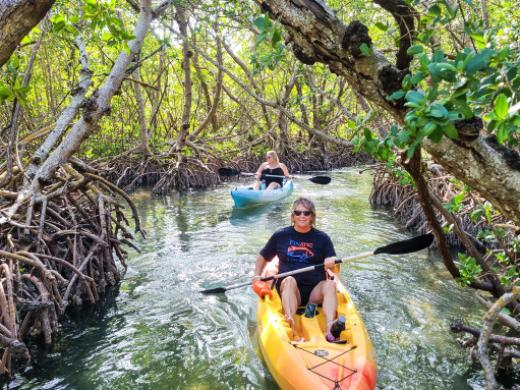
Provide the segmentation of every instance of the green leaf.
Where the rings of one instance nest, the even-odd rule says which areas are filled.
[[[434,132],[437,127],[437,123],[433,122],[428,122],[424,128],[424,133],[425,131],[426,135],[429,135]]]
[[[454,18],[457,14],[459,7],[460,6],[456,3],[453,3],[446,1],[445,0],[444,4],[451,18]]]
[[[473,75],[474,73],[487,67],[490,59],[494,52],[490,49],[485,49],[477,54],[473,56],[468,56],[466,65],[465,70],[468,75]]]
[[[508,99],[507,98],[504,94],[499,94],[494,103],[495,104],[494,109],[495,112],[498,118],[503,120],[507,118],[509,109]]]
[[[425,99],[425,97],[421,92],[414,90],[410,90],[412,91],[408,91],[405,97],[408,102],[410,102],[418,104],[424,103]]]
[[[406,102],[404,105],[404,106],[413,108],[417,109],[421,109],[422,107],[422,105],[417,103],[411,102]],[[414,114],[416,116],[417,116],[415,112]]]
[[[265,17],[263,16],[261,16],[257,18],[253,21],[253,24],[261,31],[259,32],[263,32],[265,28]]]
[[[480,208],[475,210],[470,213],[470,217],[473,222],[477,222],[479,219],[483,214],[483,210]]]
[[[499,143],[503,144],[507,141],[509,137],[509,133],[506,126],[502,124],[500,125],[499,125],[497,130],[496,132],[496,136]]]
[[[263,32],[261,33],[256,37],[255,41],[255,45],[258,45],[266,39],[266,34]]]
[[[424,50],[422,45],[418,44],[417,44],[408,48],[407,53],[409,55],[413,55],[411,56],[418,54],[423,53]]]
[[[443,130],[444,132],[449,138],[454,139],[458,139],[458,133],[456,129],[452,123],[448,123],[447,125],[443,127]]]
[[[399,131],[396,137],[396,140],[395,140],[398,147],[402,147],[407,144],[410,140],[410,135],[408,132],[404,131]]]
[[[397,90],[387,97],[387,101],[388,100],[392,101],[401,99],[405,94],[406,93],[402,90]]]
[[[435,63],[430,63],[428,66],[428,70],[430,73],[434,82],[438,82],[442,80],[454,81],[457,70],[455,66],[445,62],[439,62]]]
[[[433,54],[432,57],[431,62],[440,63],[444,62],[445,58],[445,56],[444,52],[440,50],[436,50]]]
[[[411,77],[410,82],[414,85],[416,85],[425,78],[426,74],[423,72],[420,71],[416,73]]]
[[[12,92],[9,88],[4,85],[1,85],[0,83],[0,104],[1,104],[7,99],[9,99],[13,97],[13,93]]]
[[[407,90],[408,90],[413,87],[413,84],[411,82],[411,78],[410,74],[407,74],[403,79],[401,84],[404,89]]]
[[[458,112],[462,114],[464,118],[469,119],[469,118],[473,117],[473,112],[465,100],[466,99],[458,99],[453,101],[453,105],[455,109],[456,108]],[[463,118],[459,118],[462,119],[464,119]]]
[[[415,152],[418,145],[419,145],[420,141],[416,140],[411,144],[406,153],[408,159],[412,158]]]
[[[457,120],[461,120],[464,119],[464,115],[462,113],[455,111],[449,111],[448,116],[448,120],[453,121]]]
[[[421,132],[424,136],[429,136],[437,128],[437,124],[434,122],[428,122],[423,128]]]
[[[446,119],[448,116],[448,110],[442,105],[436,103],[432,105],[430,110],[429,115],[430,116],[437,118],[441,118]]]
[[[423,53],[418,56],[421,67],[422,70],[426,70],[430,62],[428,56],[424,53]]]
[[[274,29],[273,32],[271,42],[273,47],[277,46],[277,44],[281,41],[282,37],[281,33],[279,29]]]
[[[437,4],[433,4],[428,10],[428,14],[432,15],[433,16],[440,16],[441,14],[441,9],[439,5]]]
[[[440,142],[443,136],[443,131],[441,127],[437,127],[435,131],[431,133],[428,137],[432,142],[436,143]]]
[[[105,42],[107,42],[114,38],[112,34],[108,31],[104,31],[101,36],[101,39]]]
[[[376,22],[375,25],[378,29],[384,32],[388,30],[388,26],[380,22]]]
[[[55,31],[59,32],[61,30],[66,26],[66,21],[63,15],[59,14],[55,14],[51,19],[51,23],[53,24]]]
[[[373,52],[371,47],[365,43],[362,43],[359,48],[360,48],[361,53],[365,56],[371,56]]]
[[[473,40],[475,43],[478,49],[483,49],[485,48],[487,43],[485,37],[479,32],[471,32],[470,35]]]

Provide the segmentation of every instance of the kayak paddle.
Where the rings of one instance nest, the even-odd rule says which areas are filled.
[[[228,177],[241,175],[250,176],[255,176],[255,173],[244,172],[231,168],[219,168],[217,173],[221,176]],[[331,178],[328,176],[315,176],[308,178],[296,176],[292,176],[301,179],[307,179],[314,183],[319,184],[325,185],[331,182]],[[285,176],[264,174],[263,173],[262,177],[285,178]]]
[[[382,247],[376,248],[375,250],[366,252],[336,260],[336,264],[344,263],[360,259],[379,254],[403,254],[415,252],[430,246],[434,238],[433,234],[429,233],[424,235],[419,236],[406,240],[395,242]],[[324,263],[319,265],[311,266],[271,276],[259,278],[262,281],[267,281],[274,280],[288,276],[294,275],[320,269],[324,267]],[[251,285],[253,281],[251,281],[224,287],[220,287],[209,289],[199,291],[204,294],[223,293],[229,290]]]

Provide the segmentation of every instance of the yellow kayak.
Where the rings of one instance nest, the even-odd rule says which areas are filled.
[[[343,315],[346,319],[346,327],[340,337],[341,343],[329,343],[325,338],[326,321],[320,306],[313,318],[308,318],[298,312],[295,318],[296,326],[296,335],[284,318],[281,301],[276,289],[272,290],[272,297],[267,296],[259,300],[257,311],[257,325],[260,350],[268,368],[282,390],[356,389],[358,390],[375,389],[377,370],[374,351],[363,322],[348,293],[336,276],[338,300],[338,315]],[[265,268],[277,266],[273,261]],[[264,270],[264,274],[273,274],[268,270]]]

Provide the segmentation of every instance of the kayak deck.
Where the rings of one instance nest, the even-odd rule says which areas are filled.
[[[338,314],[346,317],[346,328],[340,335],[341,344],[326,342],[325,335],[326,321],[320,306],[317,310],[317,314],[311,318],[307,318],[302,314],[295,315],[296,335],[284,318],[280,297],[274,288],[272,298],[267,297],[258,301],[257,324],[260,349],[268,368],[278,384],[283,389],[313,390],[320,389],[375,389],[377,371],[374,351],[362,320],[343,285],[336,277],[338,300]]]

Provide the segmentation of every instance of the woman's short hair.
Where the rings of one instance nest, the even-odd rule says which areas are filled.
[[[266,157],[269,156],[273,158],[276,162],[277,163],[279,163],[279,158],[276,152],[272,150],[266,153]]]
[[[314,203],[309,199],[307,198],[301,197],[297,199],[293,202],[293,203],[291,211],[291,221],[294,225],[293,218],[294,214],[293,213],[296,209],[298,206],[302,206],[309,211],[311,211],[311,225],[313,226],[315,225],[316,215],[316,211]]]

